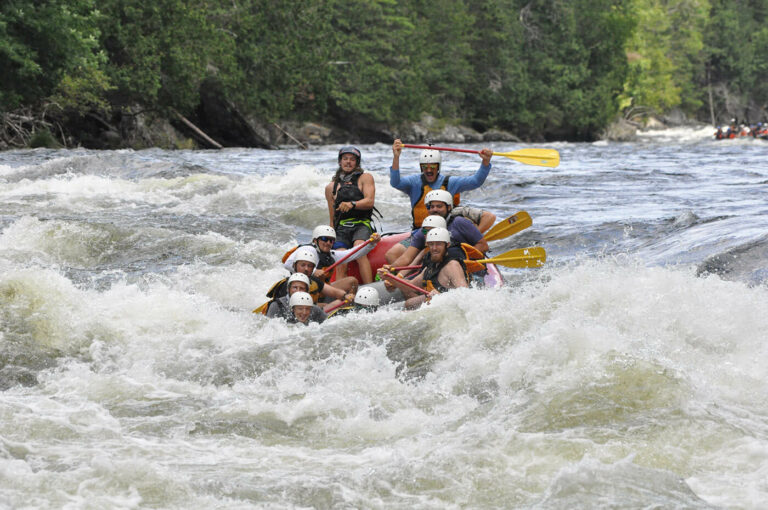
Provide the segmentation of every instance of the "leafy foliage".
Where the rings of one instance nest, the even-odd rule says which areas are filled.
[[[675,108],[705,117],[711,89],[718,110],[743,109],[748,116],[768,104],[768,0],[256,0],[221,2],[205,0],[7,0],[0,7],[0,111],[50,104],[78,113],[139,106],[150,110],[191,112],[199,105],[201,86],[210,87],[251,116],[264,119],[366,119],[394,125],[428,113],[441,119],[469,123],[479,129],[504,128],[530,139],[594,139],[622,108],[640,106],[659,113]]]
[[[64,106],[84,103],[100,104],[104,91],[109,88],[109,82],[104,74],[103,68],[105,57],[98,44],[100,15],[94,0],[50,0],[42,2],[31,0],[10,0],[0,4],[0,96],[0,108],[9,110],[24,105],[33,105],[55,93]]]

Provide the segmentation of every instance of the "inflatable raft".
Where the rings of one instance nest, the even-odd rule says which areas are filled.
[[[382,234],[382,238],[367,256],[370,263],[371,263],[373,274],[386,263],[385,253],[394,245],[406,239],[410,236],[410,232],[405,232],[401,233],[388,233]],[[504,282],[503,278],[497,266],[491,263],[486,264],[487,271],[483,279],[485,286],[491,288],[497,288],[502,286]],[[402,293],[398,290],[391,292],[387,291],[383,282],[376,282],[367,285],[373,286],[378,290],[382,299],[382,303],[394,302],[403,300]],[[356,277],[359,282],[360,278],[358,264],[354,261],[348,264],[347,275]]]

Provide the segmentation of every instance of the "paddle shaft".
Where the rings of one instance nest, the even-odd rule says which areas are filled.
[[[431,146],[427,146],[408,144],[403,144],[403,147],[408,148],[421,149],[425,149],[443,151],[460,152],[464,153],[479,154],[480,152],[479,150],[465,149],[454,148]]]
[[[343,300],[338,304],[325,311],[326,314],[329,314],[334,311],[342,307],[343,306],[350,304],[350,302],[345,300]]]
[[[391,267],[390,270],[394,272],[397,271],[403,271],[407,270],[409,271],[417,269],[419,269],[423,266],[417,265],[410,265],[412,266],[407,266]]]
[[[521,163],[528,165],[550,167],[556,167],[559,165],[560,157],[558,152],[553,149],[534,149],[530,148],[509,152],[492,152],[493,155],[512,159]],[[469,149],[465,149],[407,144],[403,144],[403,147],[407,148],[428,149],[442,151],[447,151],[476,154],[481,154],[481,151]]]
[[[370,237],[368,240],[362,243],[356,247],[352,249],[345,255],[337,261],[330,266],[322,270],[329,273],[334,270],[337,266],[345,262],[349,258],[356,253],[361,250],[370,243],[374,240]]]
[[[390,274],[385,274],[384,277],[395,281],[413,290],[428,296],[430,293],[426,290],[415,285],[405,280]]]

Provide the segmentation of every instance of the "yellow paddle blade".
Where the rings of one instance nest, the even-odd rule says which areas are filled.
[[[500,255],[489,259],[485,259],[474,261],[482,263],[491,263],[507,267],[518,268],[524,268],[539,267],[543,265],[546,260],[546,253],[543,247],[528,247],[530,248],[514,249]]]
[[[258,313],[266,315],[267,310],[271,301],[268,301],[263,304],[257,308],[252,311],[252,313]]]
[[[502,239],[521,231],[531,226],[532,224],[532,220],[529,214],[524,211],[520,211],[503,220],[495,225],[486,233],[484,237],[486,241],[492,241]]]
[[[494,152],[493,155],[506,157],[528,165],[551,167],[558,167],[560,160],[560,156],[557,150],[551,149],[544,149],[529,148],[505,153]]]

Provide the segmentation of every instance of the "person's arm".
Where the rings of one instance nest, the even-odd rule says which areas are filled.
[[[391,169],[399,172],[399,160],[403,147],[402,143],[400,139],[395,139],[393,143],[393,149],[392,147],[393,155],[393,160],[392,164]]]
[[[472,176],[468,177],[451,177],[447,190],[453,194],[478,188],[484,183],[491,169],[491,165],[490,161],[493,154],[491,149],[485,148],[480,151],[480,156],[482,159],[481,165],[477,172]]]
[[[483,210],[478,224],[478,228],[481,233],[485,233],[496,221],[496,215],[489,211]]]
[[[445,287],[454,288],[469,287],[463,270],[460,263],[456,260],[452,260],[442,269],[440,276],[445,278],[442,283],[443,283]],[[448,286],[444,284],[448,282]]]
[[[334,224],[335,212],[334,207],[333,186],[334,182],[330,182],[325,188],[325,195],[327,202],[329,214],[329,225],[333,226]]]
[[[420,252],[421,250],[411,245],[406,250],[400,257],[391,264],[392,267],[406,266],[411,265],[415,258]]]
[[[330,297],[334,299],[342,300],[348,297],[350,302],[354,299],[354,294],[346,294],[344,290],[340,289],[329,284],[322,287],[321,293],[323,296]]]

